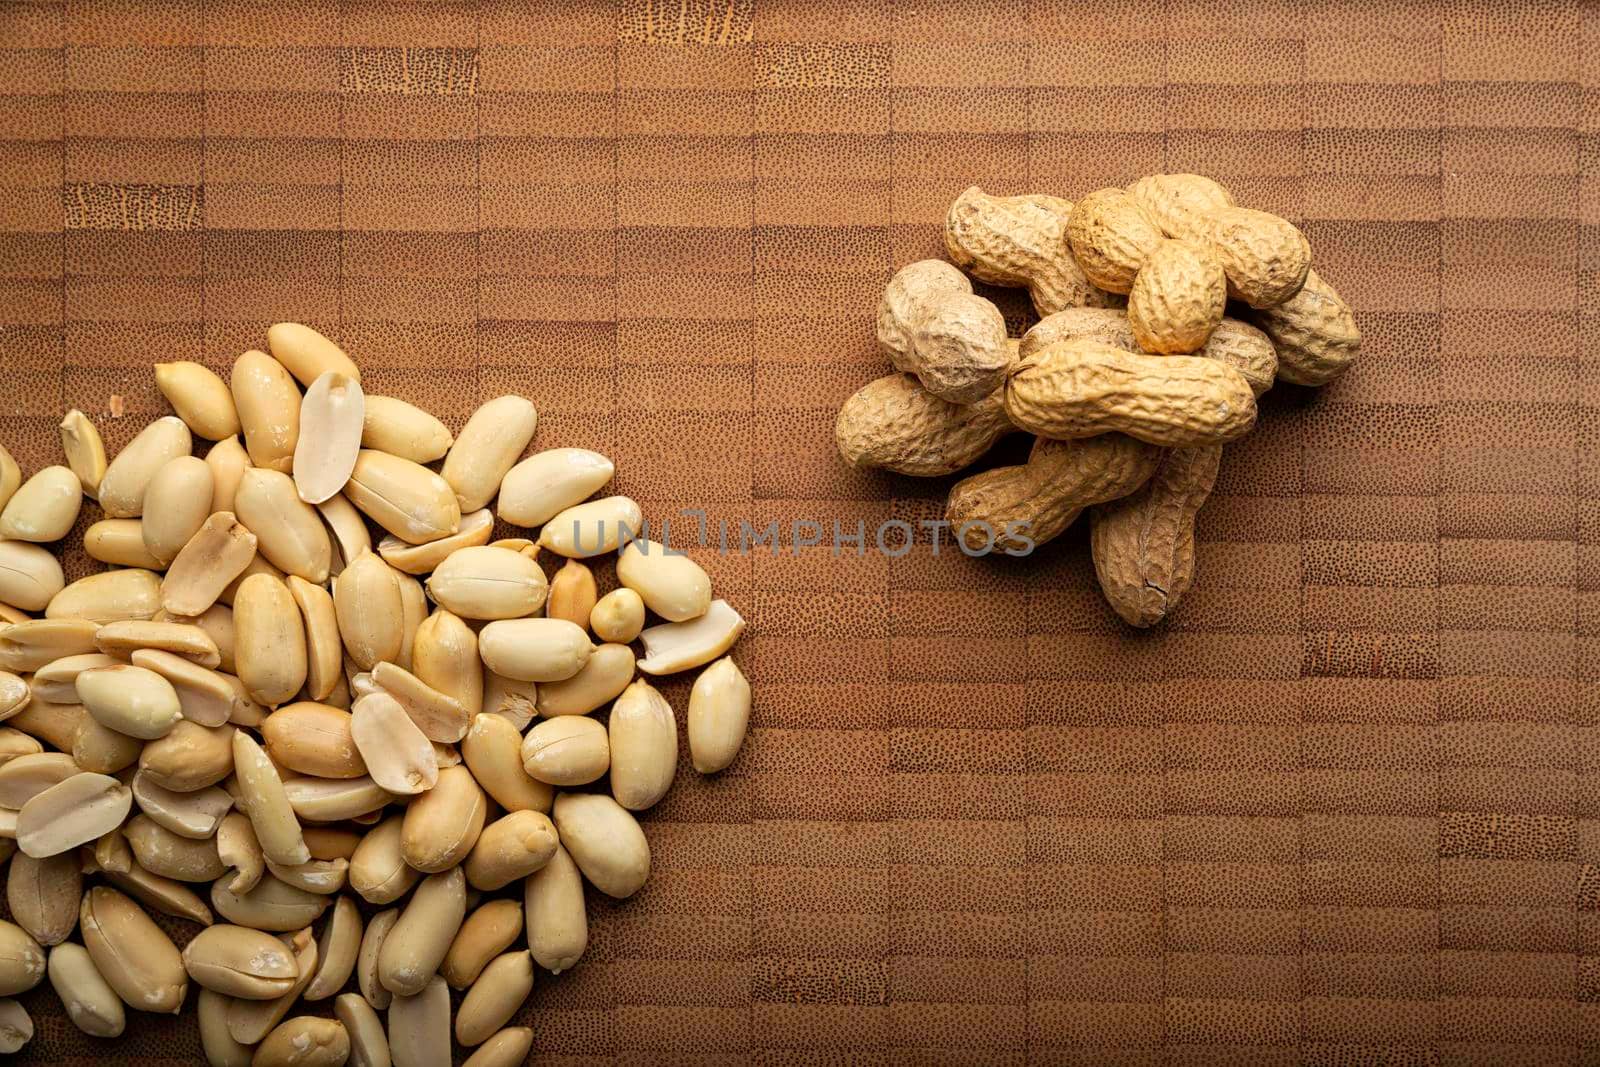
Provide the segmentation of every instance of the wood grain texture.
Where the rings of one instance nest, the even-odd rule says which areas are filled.
[[[753,620],[738,654],[757,691],[754,730],[741,760],[714,781],[688,774],[647,820],[656,873],[632,901],[594,899],[591,953],[575,972],[539,980],[528,1009],[538,1061],[563,1064],[1596,1062],[1600,1041],[1600,318],[1596,306],[1600,8],[1574,0],[1243,0],[856,0],[358,3],[350,0],[76,0],[0,6],[0,437],[31,471],[56,457],[56,421],[72,405],[88,411],[115,449],[163,407],[149,364],[190,358],[222,370],[276,319],[305,320],[343,341],[374,389],[424,403],[457,429],[480,399],[516,390],[541,409],[537,445],[599,448],[652,517],[702,505],[713,518],[863,522],[936,517],[948,484],[850,471],[834,454],[831,426],[842,399],[886,369],[872,342],[873,307],[896,266],[941,252],[939,218],[962,188],[1074,195],[1155,171],[1200,170],[1305,229],[1322,272],[1355,307],[1367,342],[1358,367],[1325,392],[1273,389],[1254,433],[1227,450],[1216,493],[1200,515],[1197,582],[1164,628],[1131,634],[1100,600],[1081,530],[1028,561],[971,561],[919,542],[898,559],[806,548],[706,560],[719,591]],[[116,1047],[80,1038],[46,989],[22,997],[39,1029],[19,1063],[195,1062],[193,1021],[136,1015]],[[1025,295],[992,289],[1013,333],[1029,320]]]

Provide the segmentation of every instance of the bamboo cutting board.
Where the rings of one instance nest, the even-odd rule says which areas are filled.
[[[594,901],[591,953],[574,973],[540,980],[528,1009],[539,1060],[555,1063],[1600,1063],[1600,648],[1600,372],[1594,304],[1600,9],[1573,0],[1344,2],[769,0],[368,4],[345,0],[79,0],[0,7],[0,369],[0,437],[30,472],[57,455],[55,423],[71,405],[89,412],[114,449],[163,407],[148,366],[181,357],[224,368],[276,319],[307,320],[344,341],[376,390],[425,404],[457,428],[480,399],[519,391],[541,409],[537,445],[600,448],[653,519],[703,507],[712,521],[876,523],[936,516],[949,483],[856,475],[833,454],[836,406],[886,367],[871,341],[874,302],[896,266],[941,252],[939,218],[962,187],[1075,195],[1151,172],[1197,170],[1303,225],[1322,273],[1357,307],[1366,353],[1349,376],[1325,392],[1273,389],[1255,432],[1227,450],[1219,490],[1202,514],[1199,578],[1177,617],[1155,633],[1130,633],[1101,604],[1079,532],[1024,562],[806,549],[704,557],[720,590],[753,620],[739,655],[757,688],[757,724],[741,761],[716,781],[688,773],[648,821],[656,874],[631,902]],[[24,1063],[193,1062],[193,1022],[136,1015],[121,1044],[82,1039],[47,988],[22,997],[39,1028]],[[1015,331],[1029,316],[1019,293],[994,290]]]

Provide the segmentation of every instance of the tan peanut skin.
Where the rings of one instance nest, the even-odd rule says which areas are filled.
[[[967,277],[948,263],[932,259],[913,262],[898,270],[886,288],[877,312],[877,339],[896,370],[914,374],[929,392],[953,404],[971,404],[989,395],[1001,382],[1013,355],[1007,345],[1005,319],[991,302],[975,294]]]
[[[1291,383],[1309,386],[1325,385],[1342,375],[1360,353],[1360,335],[1351,310],[1334,289],[1313,270],[1309,270],[1300,291],[1291,299],[1276,307],[1259,310],[1252,316],[1255,322],[1271,339],[1278,353],[1280,378]]]
[[[1116,613],[1132,626],[1147,628],[1166,618],[1190,586],[1195,572],[1195,518],[1215,484],[1223,446],[1211,445],[1167,450],[1146,485],[1124,498],[1097,505],[1091,510],[1091,554],[1103,593]]]
[[[1120,188],[1102,188],[1089,193],[1074,203],[1067,225],[1067,238],[1073,256],[1084,275],[1093,285],[1113,293],[1128,294],[1137,274],[1164,237],[1157,224],[1138,202]]]
[[[912,375],[894,374],[869,383],[846,400],[836,420],[835,439],[840,454],[849,465],[858,469],[879,468],[919,477],[938,477],[963,469],[988,451],[999,438],[1015,430],[1004,410],[1002,390],[969,405],[952,404],[930,393]]]
[[[1253,393],[1242,375],[1215,361],[1197,357],[1136,355],[1090,340],[1077,339],[1051,344],[1018,361],[1008,378],[1005,391],[1006,410],[1014,425],[1044,437],[1072,439],[1120,431],[1157,446],[1175,447],[1232,441],[1248,432],[1255,424],[1256,408]]]
[[[1141,351],[1127,315],[1116,309],[1070,308],[1041,319],[1019,341],[1019,354],[1025,358],[1058,341],[1076,338],[1091,339],[1132,353]],[[1270,389],[1277,373],[1278,357],[1267,335],[1255,327],[1234,319],[1224,318],[1203,347],[1193,354],[1225,363],[1241,374],[1257,398]]]
[[[1044,316],[1069,306],[1119,306],[1121,299],[1094,286],[1084,276],[1066,244],[1066,226],[1074,204],[1063,199],[1039,194],[1008,197],[991,196],[975,185],[964,191],[952,204],[945,222],[945,246],[951,261],[978,279],[996,285],[1027,288],[1038,313]]]
[[[991,531],[995,549],[1021,555],[1061,534],[1088,505],[1123,497],[1143,483],[1154,472],[1162,450],[1122,434],[1107,434],[1079,441],[1037,440],[1025,465],[998,468],[964,479],[952,488],[945,513],[958,537],[974,552],[989,548]],[[987,531],[967,524],[987,524]]]
[[[1182,173],[1149,175],[1128,186],[1127,191],[1155,221],[1168,237],[1183,239],[1205,239],[1205,221],[1216,212],[1234,205],[1233,197],[1227,189],[1212,179],[1199,175]]]
[[[1201,349],[1223,317],[1226,300],[1226,278],[1220,262],[1208,244],[1164,238],[1147,257],[1134,282],[1129,298],[1127,319],[1142,350],[1156,354],[1190,354]]]
[[[1278,305],[1293,297],[1302,287],[1311,263],[1311,249],[1303,233],[1289,222],[1273,214],[1240,207],[1229,207],[1215,213],[1207,220],[1207,234],[1227,276],[1228,296],[1259,309]]]

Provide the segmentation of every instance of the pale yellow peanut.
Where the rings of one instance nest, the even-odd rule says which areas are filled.
[[[41,753],[43,749],[39,741],[30,735],[12,727],[0,727],[0,767],[22,755]]]
[[[147,871],[133,863],[127,872],[101,871],[102,876],[113,886],[153,911],[206,926],[212,924],[213,916],[200,897],[183,884]]]
[[[233,606],[237,641],[236,658],[238,675],[252,699],[266,706],[281,703],[293,697],[305,682],[308,668],[305,629],[299,610],[283,581],[266,574],[256,574],[245,579],[241,584]]]
[[[238,594],[239,587],[251,576],[259,574],[268,575],[280,581],[284,580],[286,576],[284,572],[269,562],[257,551],[237,577],[218,595],[218,602],[231,607]]]
[[[25,1008],[18,1002],[9,998],[0,999],[0,1053],[9,1054],[17,1052],[31,1040],[34,1034],[34,1028],[32,1020]]]
[[[165,736],[182,717],[177,693],[166,679],[152,671],[128,664],[86,670],[78,675],[75,684],[78,697],[91,716],[108,728],[135,738],[151,740]]]
[[[326,779],[307,776],[285,782],[285,788],[295,812],[303,818],[323,822],[356,819],[376,812],[396,798],[381,788],[368,776],[350,779]]]
[[[344,1067],[351,1054],[351,1040],[343,1024],[335,1020],[312,1016],[298,1016],[279,1023],[262,1041],[255,1051],[251,1061],[252,1067]]]
[[[208,450],[204,458],[213,475],[213,490],[211,508],[212,513],[221,511],[234,512],[237,490],[244,473],[251,467],[250,457],[238,436],[234,435],[220,440]]]
[[[623,585],[639,593],[646,607],[669,622],[680,622],[699,617],[705,613],[711,602],[711,582],[704,570],[688,556],[657,542],[637,540],[623,548],[618,557],[617,574]]]
[[[220,878],[226,869],[218,855],[214,838],[196,840],[173,833],[144,814],[133,816],[122,830],[139,865],[154,874],[184,882],[205,882]]]
[[[406,807],[402,824],[401,851],[407,865],[425,873],[436,873],[453,867],[465,859],[481,833],[487,815],[487,798],[467,767],[458,765],[441,769],[435,786],[411,801]]]
[[[558,845],[549,862],[525,880],[524,902],[528,943],[533,957],[539,965],[556,974],[569,969],[579,961],[587,946],[588,932],[582,880],[579,869],[565,848]]]
[[[525,771],[533,778],[554,786],[570,787],[590,783],[605,774],[610,764],[609,743],[606,728],[597,721],[581,716],[560,716],[537,723],[524,737],[520,752]]]
[[[230,996],[256,1000],[277,998],[293,987],[298,977],[298,968],[293,953],[282,941],[268,933],[242,926],[219,924],[203,930],[191,940],[182,953],[186,972],[198,985]]]
[[[120,1036],[124,1031],[126,1018],[122,1001],[100,973],[88,951],[82,945],[64,941],[51,949],[47,964],[48,977],[69,1019],[77,1029],[90,1036],[107,1038]],[[77,906],[74,901],[74,921]]]
[[[484,620],[520,619],[532,614],[544,604],[548,590],[547,581],[536,560],[505,548],[482,546],[459,549],[440,563],[426,583],[429,594],[442,607],[465,618]]]
[[[110,729],[92,717],[85,715],[78,724],[71,750],[73,760],[82,770],[111,775],[115,775],[132,766],[140,756],[144,742],[138,739]]]
[[[389,1008],[388,1037],[394,1067],[440,1067],[450,1061],[450,1002],[447,985],[436,976],[414,995],[396,997]]]
[[[402,400],[388,396],[370,395],[366,397],[362,441],[363,447],[391,454],[419,464],[429,463],[442,457],[450,450],[453,440],[448,428],[431,414]]]
[[[70,752],[81,722],[89,718],[87,712],[80,704],[52,704],[31,698],[27,705],[7,719],[8,725],[47,744],[60,752]]]
[[[359,668],[370,671],[377,662],[398,658],[404,634],[404,608],[399,580],[395,571],[377,554],[367,553],[348,564],[335,582],[333,595],[339,630],[345,649]]]
[[[461,742],[461,751],[465,764],[482,787],[507,812],[526,810],[547,812],[554,798],[551,786],[530,776],[524,768],[521,755],[522,737],[515,726],[500,714],[484,713],[474,717],[470,729]]]
[[[318,504],[338,494],[348,480],[361,446],[364,397],[358,380],[330,370],[312,381],[301,402],[301,431],[294,454],[293,479],[301,499],[309,504]]]
[[[210,893],[212,904],[223,917],[236,924],[269,932],[287,932],[301,929],[318,919],[331,903],[329,896],[311,893],[285,883],[269,874],[248,891],[241,894],[233,892],[225,883],[229,880],[225,877],[213,883]]]
[[[345,496],[337,494],[315,505],[329,531],[333,552],[332,572],[335,576],[358,557],[372,550],[371,535],[361,514]]]
[[[113,666],[119,662],[118,658],[97,651],[61,657],[43,665],[34,671],[31,681],[22,683],[24,688],[40,700],[53,703],[72,703],[77,701],[75,683],[77,676],[85,670]],[[0,702],[10,710],[17,710],[10,702],[17,696],[14,689],[8,681],[4,687],[9,699]]]
[[[44,980],[46,972],[46,957],[43,949],[20,925],[0,919],[0,996],[9,996],[32,989]]]
[[[192,440],[188,427],[177,417],[167,416],[153,421],[137,434],[108,465],[99,485],[98,500],[107,518],[130,518],[142,515],[146,490],[157,471],[171,459],[191,454]]]
[[[531,723],[536,713],[538,687],[533,682],[507,678],[494,672],[485,665],[483,669],[483,711],[504,718],[516,728],[519,733]]]
[[[85,858],[82,864],[85,873],[95,870],[102,872],[126,873],[133,868],[132,852],[119,828],[102,835],[90,846],[92,858]]]
[[[466,710],[452,698],[431,688],[414,675],[392,663],[381,662],[374,669],[370,677],[381,691],[394,699],[428,740],[444,744],[455,743],[465,734],[470,720]]]
[[[212,469],[200,458],[184,455],[170,460],[157,471],[146,492],[144,513],[141,522],[141,535],[147,550],[164,565],[169,564],[201,528],[210,514],[214,487]]]
[[[530,954],[526,949],[501,955],[489,963],[472,986],[458,1009],[455,1027],[456,1041],[469,1047],[481,1044],[512,1019],[532,990],[534,983],[534,971]]]
[[[528,527],[542,526],[559,513],[579,504],[610,481],[614,473],[614,464],[603,455],[580,448],[559,448],[539,452],[518,463],[507,472],[501,482],[497,504],[498,513],[501,518],[516,525]]]
[[[488,892],[499,889],[534,872],[548,863],[558,843],[555,827],[546,815],[539,811],[523,810],[513,812],[485,826],[464,864],[467,881],[474,888]]]
[[[235,776],[245,801],[241,806],[249,817],[266,858],[271,861],[291,865],[307,862],[311,857],[302,837],[298,820],[284,788],[284,783],[259,744],[244,731],[237,730],[233,738]]]
[[[314,1001],[328,998],[339,992],[347,983],[355,969],[363,931],[360,914],[353,900],[345,895],[335,899],[332,911],[318,940],[318,970],[303,992],[304,1000]]]
[[[687,718],[687,735],[693,766],[701,774],[713,774],[725,769],[737,756],[746,736],[751,708],[751,687],[732,657],[724,657],[711,664],[697,678],[691,690]]]
[[[47,619],[81,619],[100,624],[129,619],[150,619],[160,607],[160,576],[148,570],[130,568],[89,575],[67,585],[51,599],[44,612]]]
[[[495,899],[483,903],[468,914],[440,965],[439,973],[452,988],[460,990],[469,987],[477,978],[489,961],[507,949],[521,936],[523,928],[523,908],[520,902],[510,899]]]
[[[612,798],[603,794],[564,793],[557,796],[553,808],[553,819],[562,844],[586,879],[598,889],[615,898],[626,898],[642,887],[649,874],[650,848],[642,830],[632,815]]]
[[[0,767],[0,807],[16,810],[22,808],[26,802],[39,793],[81,772],[70,754],[61,751],[17,756]]]
[[[54,555],[38,545],[16,541],[0,541],[0,603],[25,612],[42,611],[64,587],[65,581],[60,563]]]
[[[257,468],[245,472],[238,489],[235,502],[238,519],[257,536],[259,552],[271,563],[288,574],[296,574],[317,585],[326,581],[331,569],[332,549],[327,530],[316,509],[299,498],[293,480],[279,471]]]
[[[704,615],[686,622],[668,623],[647,628],[641,632],[640,638],[644,645],[645,655],[637,664],[639,671],[654,675],[671,674],[702,665],[726,653],[744,631],[746,622],[725,600],[713,600]]]
[[[179,416],[195,435],[208,440],[219,441],[240,433],[240,423],[231,392],[219,376],[203,365],[189,360],[154,364],[154,374],[157,386]]]
[[[304,891],[321,895],[333,895],[343,889],[348,877],[348,861],[342,858],[331,860],[309,860],[305,863],[294,865],[280,865],[268,859],[265,864],[269,873],[287,884]]]
[[[0,538],[33,542],[53,542],[65,537],[75,523],[83,501],[82,487],[76,474],[66,466],[49,466],[40,470],[21,485],[0,513]]]
[[[277,360],[258,350],[249,350],[239,356],[231,369],[230,386],[247,452],[254,466],[287,473],[291,468],[293,455],[299,434],[300,393],[287,369]]]
[[[463,921],[465,914],[466,887],[463,873],[458,867],[430,875],[421,882],[382,943],[378,960],[378,978],[384,988],[401,998],[417,995],[433,979]]]
[[[227,1012],[233,998],[202,987],[199,991],[197,1005],[197,1021],[202,1050],[210,1067],[251,1067],[253,1048],[236,1041],[227,1031]]]
[[[131,785],[134,800],[145,816],[170,832],[189,839],[208,840],[214,837],[222,821],[234,805],[229,792],[215,786],[188,791],[172,790],[155,781],[149,773],[141,770],[133,775]],[[204,880],[220,877],[220,873]]]
[[[160,601],[165,610],[175,615],[195,616],[203,614],[215,605],[225,589],[241,575],[256,557],[258,542],[256,535],[239,522],[233,512],[221,511],[210,515],[170,562],[160,588]]]
[[[532,439],[538,421],[534,406],[522,396],[505,395],[486,402],[476,410],[458,435],[445,459],[441,473],[455,491],[462,514],[482,508],[494,498],[503,479]]]
[[[626,644],[637,638],[642,630],[645,622],[645,607],[642,597],[634,590],[623,587],[612,591],[599,599],[590,614],[589,625],[597,637],[606,642]]]
[[[317,960],[317,945],[308,927],[280,935],[282,942],[290,947],[294,954],[298,975],[288,990],[271,999],[251,1000],[237,998],[229,1005],[227,1018],[229,1033],[243,1044],[259,1044],[287,1014],[314,973]]]
[[[546,607],[546,617],[566,620],[580,626],[587,626],[598,599],[596,584],[593,573],[587,566],[576,560],[568,560],[557,572],[551,582]]]
[[[533,1032],[530,1027],[508,1027],[491,1036],[474,1051],[463,1063],[462,1067],[516,1067],[526,1061],[532,1048]]]
[[[390,565],[407,574],[424,575],[434,570],[441,562],[458,549],[484,545],[488,542],[493,526],[493,514],[486,508],[463,514],[457,532],[448,536],[422,544],[411,544],[391,534],[384,537],[378,547],[378,552]]]
[[[435,611],[419,624],[414,636],[411,671],[420,682],[457,703],[468,716],[476,715],[483,705],[483,666],[479,656],[477,634],[458,616],[442,608]]]
[[[643,517],[639,505],[629,497],[612,496],[570,507],[550,519],[540,531],[539,545],[562,556],[585,558],[616,550],[626,540],[643,533]]]
[[[377,1011],[388,1008],[394,996],[381,982],[379,976],[379,962],[383,944],[400,916],[400,908],[384,910],[374,914],[364,930],[358,956],[356,974],[361,995],[368,1005]]]
[[[228,812],[219,825],[216,837],[218,854],[227,868],[235,872],[227,884],[227,890],[236,896],[246,894],[258,884],[265,871],[265,858],[248,817],[240,811]]]
[[[134,652],[143,649],[164,651],[207,669],[220,667],[220,652],[211,636],[204,630],[192,624],[167,621],[141,620],[123,620],[102,625],[96,633],[96,646],[101,652],[125,661],[130,659]]]
[[[115,566],[162,570],[167,564],[153,556],[144,544],[142,519],[104,519],[89,525],[83,536],[84,551],[92,559]]]
[[[234,766],[232,744],[235,731],[232,725],[206,726],[196,722],[184,721],[176,724],[165,737],[145,744],[139,759],[140,770],[154,783],[175,792],[191,792],[208,788],[226,779],[232,772]]]
[[[417,630],[430,613],[430,605],[422,583],[417,579],[408,575],[396,574],[401,593],[403,626],[401,647],[395,663],[407,670],[411,669],[413,644]]]
[[[335,1014],[350,1036],[350,1067],[391,1067],[392,1062],[386,1033],[382,1022],[372,1007],[358,993],[346,993],[336,997],[334,1004]]]
[[[279,764],[298,772],[325,778],[356,778],[368,772],[352,733],[352,717],[349,712],[324,704],[306,701],[282,706],[267,716],[260,730],[267,753]]]
[[[280,322],[270,326],[267,331],[268,345],[273,357],[287,369],[302,385],[309,386],[325,372],[336,372],[360,382],[360,370],[338,344],[310,326],[293,322]]]
[[[63,450],[68,466],[78,479],[82,493],[92,499],[97,499],[99,485],[108,467],[107,454],[100,432],[82,411],[75,408],[67,413],[59,427]]]
[[[366,833],[351,859],[349,886],[370,903],[387,904],[399,899],[421,878],[421,873],[405,864],[402,850],[403,816],[398,814],[388,817]]]
[[[572,677],[585,665],[594,647],[583,628],[565,620],[533,618],[492,621],[479,632],[479,652],[486,666],[495,673],[518,681],[553,682]]]
[[[287,577],[288,589],[301,613],[307,639],[307,668],[306,691],[312,700],[322,701],[333,692],[342,677],[343,649],[333,598],[323,586],[312,584],[295,574]]]
[[[53,946],[65,941],[76,927],[82,886],[81,864],[76,853],[68,852],[49,857],[36,858],[18,851],[9,861],[6,882],[6,897],[12,919],[42,946]]]
[[[187,990],[187,977],[179,951],[165,933],[129,897],[112,889],[94,886],[84,896],[80,911],[80,925],[86,949],[99,972],[126,1004],[140,1011],[175,1014],[180,1010]]]
[[[33,696],[29,681],[9,672],[0,671],[0,722],[23,709]]]
[[[427,468],[400,457],[369,449],[362,449],[344,492],[352,504],[394,536],[413,544],[422,544],[458,533],[462,516],[454,492],[444,479]]]
[[[351,735],[373,780],[381,787],[397,795],[413,795],[432,789],[438,781],[439,768],[432,745],[398,701],[386,692],[362,696],[354,702],[350,717]]]
[[[361,840],[362,835],[356,831],[333,827],[307,827],[302,831],[313,860],[350,859]]]
[[[641,678],[627,687],[615,701],[608,720],[611,790],[618,803],[633,812],[650,808],[666,795],[674,779],[677,763],[677,725],[672,708],[663,695]]]

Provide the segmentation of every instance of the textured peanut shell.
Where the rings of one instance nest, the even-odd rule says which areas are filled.
[[[1234,204],[1233,198],[1227,189],[1211,179],[1200,175],[1182,173],[1153,175],[1142,178],[1128,187],[1127,192],[1156,222],[1166,236],[1181,239],[1205,239],[1206,223],[1211,215]]]
[[[1019,352],[1025,358],[1054,342],[1075,338],[1091,339],[1131,352],[1142,351],[1126,314],[1117,309],[1069,308],[1041,319],[1021,338]],[[1279,361],[1272,343],[1260,329],[1238,320],[1224,318],[1203,347],[1193,354],[1225,363],[1243,376],[1257,398],[1271,388]]]
[[[991,302],[972,293],[971,283],[955,267],[938,260],[922,260],[903,267],[889,282],[877,311],[878,342],[897,370],[914,374],[929,392],[954,404],[969,404],[988,396],[1000,382],[1013,355],[1007,344],[1004,318]]]
[[[1143,351],[1159,354],[1189,354],[1201,350],[1222,318],[1226,301],[1226,280],[1219,260],[1207,244],[1176,240],[1162,240],[1146,259],[1135,280],[1129,296],[1128,321],[1136,339]]]
[[[1059,198],[1038,194],[1007,197],[990,196],[974,185],[959,195],[946,215],[945,244],[951,260],[980,280],[1000,286],[1026,287],[1039,314],[1044,315],[1072,306],[1115,306],[1121,302],[1117,297],[1093,286],[1084,276],[1066,244],[1066,226],[1074,204]]]
[[[971,405],[952,404],[931,394],[911,375],[895,374],[870,382],[847,400],[836,419],[835,436],[840,455],[852,466],[861,469],[880,468],[911,476],[938,477],[963,469],[984,454],[1002,436],[1014,429],[1005,413],[1000,390]]]
[[[1155,220],[1127,192],[1117,188],[1102,188],[1089,193],[1074,203],[1067,225],[1067,237],[1071,252],[1083,274],[1093,285],[1110,292],[1128,294],[1140,269],[1162,240],[1162,234]]]
[[[1304,286],[1294,297],[1279,306],[1258,311],[1253,317],[1256,323],[1271,339],[1277,351],[1280,377],[1291,383],[1310,386],[1324,385],[1339,377],[1359,354],[1360,335],[1351,310],[1334,289],[1312,269],[1307,274]]]
[[[1286,301],[1300,291],[1311,263],[1310,244],[1300,230],[1277,215],[1233,206],[1216,212],[1207,219],[1207,234],[1227,276],[1228,296],[1258,308],[1273,307]]]
[[[1020,554],[1061,534],[1087,506],[1127,495],[1144,482],[1155,469],[1162,450],[1122,434],[1108,434],[1079,441],[1037,440],[1025,465],[993,469],[963,480],[952,487],[945,515],[968,548],[977,552],[989,547],[991,533],[994,547]]]
[[[1050,344],[1018,362],[1006,383],[1005,400],[1008,415],[1017,426],[1044,437],[1071,439],[1121,431],[1149,443],[1169,447],[1228,442],[1242,436],[1255,424],[1256,408],[1252,391],[1242,376],[1222,363],[1199,357],[1137,355],[1090,340],[1077,339]]]
[[[1129,496],[1095,506],[1091,512],[1091,553],[1103,593],[1117,614],[1134,627],[1150,627],[1167,616],[1188,589],[1194,577],[1195,551],[1194,531],[1196,515],[1214,487],[1223,446],[1212,445],[1167,450],[1149,481]]]

